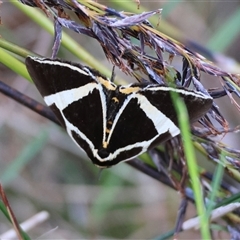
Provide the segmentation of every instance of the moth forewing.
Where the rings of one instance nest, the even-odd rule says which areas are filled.
[[[150,103],[146,97],[141,94],[137,94],[137,97],[140,108],[145,112],[146,116],[147,117],[153,121],[154,126],[158,133],[158,135],[160,135],[168,131],[171,135],[173,137],[174,137],[180,133],[179,130],[179,128],[168,118],[158,109]]]

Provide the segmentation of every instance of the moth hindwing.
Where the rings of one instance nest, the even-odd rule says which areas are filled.
[[[171,91],[177,92],[184,99],[189,115],[190,121],[195,121],[207,112],[212,104],[212,98],[201,93],[183,88],[173,88],[162,85],[154,84],[132,84],[124,86],[116,85],[96,71],[78,64],[59,60],[46,59],[33,57],[27,57],[26,64],[29,73],[48,106],[50,106],[64,128],[75,143],[85,151],[94,164],[100,167],[108,167],[123,161],[129,160],[143,153],[152,147],[158,144],[178,135],[180,131],[177,125],[177,118],[171,98]]]

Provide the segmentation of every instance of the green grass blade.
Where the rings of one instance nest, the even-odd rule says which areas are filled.
[[[0,38],[0,48],[2,48],[9,51],[10,52],[22,57],[25,58],[29,55],[33,55],[33,53],[25,49],[20,47],[15,44],[11,43],[6,40],[5,40],[2,38]]]
[[[5,216],[8,220],[10,222],[11,222],[11,218],[10,217],[7,209],[5,205],[1,200],[0,203],[0,210]],[[27,233],[22,230],[21,229],[20,227],[21,236],[23,239],[24,240],[28,240],[32,239],[27,235]]]
[[[198,171],[197,161],[196,160],[194,148],[191,137],[190,128],[190,124],[189,122],[187,110],[185,105],[182,99],[180,98],[176,92],[172,92],[172,97],[175,109],[177,113],[179,125],[180,126],[181,134],[183,140],[183,144],[185,155],[187,162],[188,170],[191,181],[194,194],[197,212],[198,215],[200,219],[200,230],[202,238],[203,239],[211,239],[211,237],[209,229],[209,224],[208,219],[206,219],[204,203],[201,188],[200,177]]]
[[[24,64],[20,61],[14,57],[6,51],[4,49],[0,48],[0,62],[6,66],[11,69],[18,74],[26,79],[31,82],[32,81],[26,69],[25,64]]]

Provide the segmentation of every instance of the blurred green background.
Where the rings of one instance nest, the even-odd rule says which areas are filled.
[[[181,195],[147,176],[135,170],[123,163],[101,172],[90,161],[83,152],[77,148],[66,134],[60,128],[10,99],[0,93],[0,179],[5,189],[14,212],[19,222],[24,221],[40,211],[45,210],[50,213],[49,219],[31,230],[29,234],[31,238],[54,239],[150,239],[160,235],[172,229],[175,224],[178,207],[181,200]],[[234,59],[240,62],[240,37],[239,33],[240,11],[240,3],[236,1],[142,1],[138,11],[135,1],[97,1],[100,3],[119,10],[142,12],[141,11],[163,8],[158,29],[189,46],[189,39],[215,52],[218,65],[227,71],[240,71]],[[53,42],[53,37],[34,23],[10,2],[5,0],[0,7],[1,22],[0,33],[3,38],[20,46],[44,56],[50,56]],[[4,66],[0,65],[0,79],[20,91],[42,102],[41,97],[33,85],[15,74]],[[67,32],[98,60],[111,69],[111,65],[105,57],[96,40],[68,31]],[[224,113],[232,126],[238,125],[239,116],[235,109],[227,108],[225,100],[218,101]],[[179,234],[179,239],[195,239],[200,237],[198,231],[190,231]],[[9,223],[4,216],[0,214],[0,235],[11,227]],[[208,86],[212,87],[219,83],[217,79],[202,74],[203,82]],[[239,138],[223,138],[231,146],[238,147]],[[65,50],[61,48],[59,56],[69,60],[76,60]],[[189,205],[187,217],[193,217],[195,213],[194,206]],[[117,70],[117,74],[122,78],[126,77]],[[226,54],[231,58],[226,58],[218,53]]]

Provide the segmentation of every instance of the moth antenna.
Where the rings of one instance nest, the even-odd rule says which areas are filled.
[[[100,180],[100,178],[102,175],[102,173],[104,169],[102,168],[100,168],[98,172],[98,180]]]
[[[113,66],[112,71],[111,77],[110,80],[112,82],[114,82],[115,76],[116,76],[115,71],[115,66]]]

